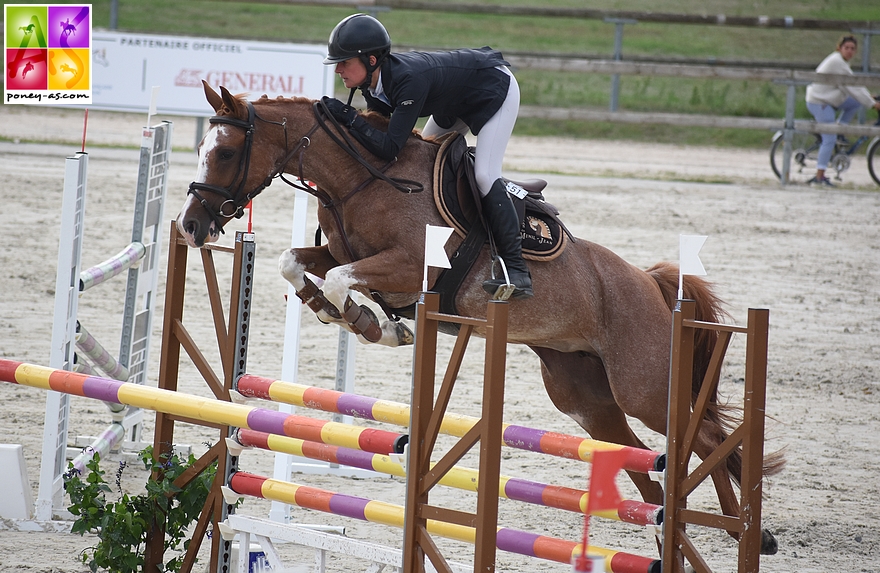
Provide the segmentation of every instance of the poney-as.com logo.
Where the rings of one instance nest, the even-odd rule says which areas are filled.
[[[5,15],[4,102],[8,104],[91,104],[91,5],[22,4],[6,4],[4,8]]]

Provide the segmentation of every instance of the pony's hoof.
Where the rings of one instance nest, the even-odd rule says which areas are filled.
[[[767,530],[763,528],[762,533],[761,547],[760,554],[765,555],[775,555],[778,551],[778,543],[774,535]]]
[[[392,323],[396,332],[398,342],[398,346],[412,345],[414,342],[414,335],[410,328],[406,326],[403,322],[399,321]]]

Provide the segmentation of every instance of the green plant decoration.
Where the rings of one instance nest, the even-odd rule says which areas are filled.
[[[184,553],[190,542],[186,537],[187,529],[192,522],[197,520],[206,500],[216,472],[216,464],[207,468],[182,489],[174,485],[175,480],[197,461],[192,454],[184,463],[176,454],[162,456],[159,462],[154,460],[152,446],[139,452],[140,459],[150,474],[143,495],[130,495],[122,492],[121,479],[126,463],[121,461],[116,476],[116,487],[120,496],[116,502],[108,501],[107,496],[113,491],[104,478],[105,472],[99,468],[100,457],[96,454],[87,464],[88,474],[83,477],[71,467],[65,477],[65,489],[71,500],[68,510],[77,517],[72,527],[73,533],[98,535],[98,544],[83,551],[81,557],[93,573],[100,569],[116,573],[136,573],[143,569],[147,536],[154,521],[165,527],[164,551],[178,553],[165,563],[163,571],[180,571]]]

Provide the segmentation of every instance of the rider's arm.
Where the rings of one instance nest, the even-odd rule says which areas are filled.
[[[360,115],[354,121],[350,130],[353,136],[372,153],[378,157],[390,161],[397,157],[400,151],[412,133],[427,97],[427,86],[421,80],[410,78],[405,78],[393,87],[392,101],[398,102],[392,112],[387,132],[372,126]]]

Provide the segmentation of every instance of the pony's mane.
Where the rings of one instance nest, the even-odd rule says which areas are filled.
[[[263,94],[258,99],[253,101],[254,104],[265,105],[301,104],[305,103],[311,105],[315,100],[308,98],[299,96],[287,97],[279,95],[274,98],[270,98],[267,94]],[[367,110],[358,112],[371,126],[387,131],[389,122],[389,118],[376,111]],[[247,93],[241,93],[233,96],[245,107],[247,102]],[[218,115],[231,115],[232,111],[224,104]],[[419,131],[413,129],[413,136],[423,139]]]
[[[286,102],[299,103],[312,103],[314,100],[307,98],[298,96],[290,97],[286,97],[280,95],[275,98],[269,98],[265,93],[253,103],[267,104],[288,103]],[[243,100],[244,94],[236,95],[236,98],[241,97]]]
[[[266,94],[262,94],[258,99],[253,101],[254,104],[271,104],[269,105],[288,103],[306,103],[310,104],[314,101],[308,98],[296,96],[292,97],[277,96],[276,98],[269,98]],[[248,101],[248,92],[233,95],[234,99],[238,101],[242,107],[246,108]],[[233,115],[233,111],[224,103],[216,115]]]

